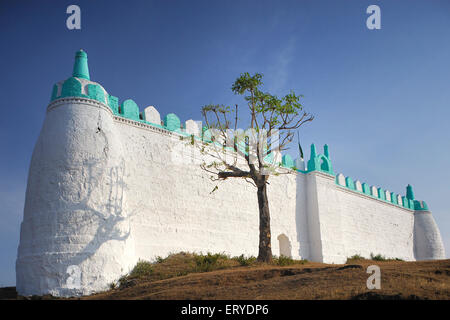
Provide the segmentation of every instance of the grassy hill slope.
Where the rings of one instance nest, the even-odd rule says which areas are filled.
[[[345,265],[332,265],[302,261],[296,261],[283,257],[275,260],[273,264],[259,264],[252,258],[238,257],[232,258],[218,254],[198,255],[186,253],[178,253],[152,263],[140,262],[130,274],[123,277],[116,283],[111,285],[111,290],[82,298],[80,299],[296,299],[450,299],[450,260],[411,262],[378,259],[373,261],[359,258],[347,261]],[[374,264],[381,268],[381,290],[368,290],[365,283],[370,275],[366,273],[367,267]],[[3,292],[3,298],[14,298],[11,294],[11,289],[0,290],[0,298]]]

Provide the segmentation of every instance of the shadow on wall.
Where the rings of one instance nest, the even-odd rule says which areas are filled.
[[[34,201],[28,201],[30,207],[26,209],[30,214],[23,227],[16,266],[18,291],[22,294],[52,294],[58,296],[66,296],[84,294],[100,289],[129,270],[127,263],[135,263],[126,257],[135,257],[127,248],[134,249],[132,241],[129,219],[133,213],[124,210],[125,172],[125,161],[113,147],[100,126],[94,130],[100,153],[94,154],[88,150],[70,156],[63,162],[58,158],[45,166],[54,166],[49,170],[37,171],[29,180],[29,188],[33,192],[27,197],[43,198],[46,190],[58,188],[57,192],[44,198],[50,202],[45,205],[47,212],[43,216],[44,220],[39,219],[39,207],[35,207]],[[36,168],[42,167],[41,162],[47,161],[38,157],[35,164]],[[47,230],[46,233],[27,232],[27,230]],[[51,225],[45,226],[46,220]],[[36,246],[37,241],[41,246]]]
[[[70,204],[65,211],[70,212],[84,211],[87,216],[93,224],[97,223],[97,229],[91,240],[77,255],[76,264],[80,264],[94,255],[101,246],[106,242],[110,240],[124,241],[130,237],[130,229],[123,225],[127,217],[123,210],[124,192],[126,185],[124,181],[125,165],[124,159],[120,156],[116,156],[114,150],[110,150],[112,145],[110,138],[103,130],[98,122],[95,134],[100,136],[98,140],[103,142],[103,151],[97,159],[88,159],[84,160],[80,167],[78,183],[74,186],[80,188],[76,191],[83,195],[79,201],[73,201],[73,194],[72,190],[65,190],[71,199],[67,199],[66,203]],[[70,183],[67,188],[74,187]]]
[[[103,286],[108,282],[113,281],[112,277],[118,277],[125,272],[123,261],[127,253],[127,243],[131,235],[129,219],[134,213],[124,212],[124,191],[126,187],[124,181],[125,163],[123,159],[117,166],[107,167],[107,147],[104,154],[106,159],[91,161],[83,165],[82,172],[86,179],[79,182],[86,186],[85,196],[81,200],[71,204],[66,210],[70,215],[69,220],[78,221],[82,220],[81,225],[76,227],[80,230],[86,230],[81,239],[85,236],[90,239],[79,252],[74,250],[67,257],[66,263],[61,266],[68,269],[59,271],[65,273],[67,277],[62,277],[62,282],[59,290],[61,295],[69,295],[81,292],[82,288],[90,290],[92,286]],[[65,235],[70,237],[73,230],[70,226],[66,226]],[[71,277],[78,276],[81,284],[72,283]],[[76,275],[74,270],[80,273]],[[84,243],[80,241],[80,246]],[[78,216],[79,212],[83,215]]]
[[[308,237],[308,224],[306,208],[306,200],[307,196],[306,183],[306,175],[297,172],[296,177],[296,197],[295,216],[295,220],[297,235],[297,239],[299,246],[299,250],[298,254],[301,259],[310,259],[310,251]]]
[[[79,255],[83,256],[79,263],[81,263],[97,252],[103,243],[110,240],[125,241],[130,235],[130,229],[124,231],[120,225],[127,217],[123,211],[123,194],[125,187],[124,179],[125,163],[123,159],[119,165],[108,169],[104,171],[103,166],[99,166],[97,162],[92,162],[86,165],[88,171],[87,192],[86,196],[81,202],[74,205],[73,211],[81,207],[95,217],[99,223],[95,233],[92,239],[81,251]],[[105,204],[97,205],[94,199],[99,194],[108,194]]]

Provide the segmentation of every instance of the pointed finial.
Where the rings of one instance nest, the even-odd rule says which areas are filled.
[[[80,49],[80,50],[76,52],[75,59],[75,61],[73,71],[73,77],[83,78],[89,80],[90,80],[89,69],[88,67],[87,56],[86,52],[82,49]]]
[[[316,148],[314,142],[311,146],[311,152],[310,159],[311,159],[315,158],[317,154],[316,153]]]
[[[411,185],[409,183],[406,189],[406,198],[411,199],[409,200],[413,200],[415,199],[413,190]]]
[[[326,143],[324,146],[324,152],[325,158],[326,156],[329,160],[329,151],[328,146]]]

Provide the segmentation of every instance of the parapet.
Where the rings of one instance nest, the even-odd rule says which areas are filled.
[[[66,80],[55,84],[52,91],[51,102],[57,99],[69,97],[82,97],[92,99],[100,102],[106,104],[108,103],[106,98],[108,95],[105,89],[98,83],[83,79],[81,78],[71,77]]]
[[[149,106],[141,113],[137,104],[131,99],[127,99],[119,105],[119,98],[108,94],[106,90],[99,84],[90,80],[86,51],[81,50],[76,53],[72,77],[58,83],[53,86],[51,101],[68,97],[81,97],[95,100],[108,106],[116,117],[120,117],[176,133],[182,136],[192,136],[197,140],[209,143],[221,144],[213,139],[213,134],[210,129],[203,127],[199,121],[187,120],[183,128],[179,117],[172,113],[167,114],[161,122],[160,112],[153,106]],[[411,210],[428,211],[428,205],[423,201],[415,200],[412,187],[408,184],[406,196],[401,196],[392,192],[363,183],[340,174],[336,176],[336,184],[347,189]],[[324,145],[323,154],[317,154],[316,146],[312,143],[310,158],[305,169],[305,161],[301,158],[293,159],[289,154],[281,155],[280,151],[274,150],[265,157],[265,161],[290,169],[294,169],[302,173],[317,171],[335,176],[330,158],[328,145]],[[246,153],[245,146],[237,146],[241,151]]]
[[[336,177],[335,183],[340,186],[348,189],[371,197],[406,209],[413,210],[418,210],[427,211],[429,206],[423,201],[415,200],[411,185],[407,186],[407,196],[402,196],[393,192],[391,192],[380,187],[378,188],[374,186],[369,187],[367,183],[361,183],[359,180],[355,181],[351,178],[340,173]]]

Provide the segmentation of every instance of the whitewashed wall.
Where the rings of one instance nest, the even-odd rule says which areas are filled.
[[[420,260],[445,259],[445,251],[439,229],[433,217],[429,211],[415,211],[414,228],[414,247],[415,259]]]
[[[109,284],[116,280],[120,274],[128,272],[135,263],[134,245],[126,210],[123,210],[124,191],[123,176],[124,167],[122,143],[115,126],[110,109],[106,106],[91,99],[77,98],[57,100],[50,105],[40,135],[34,149],[29,172],[23,220],[16,264],[16,285],[18,293],[22,295],[36,295],[51,294],[57,296],[83,295],[107,289]]]
[[[256,188],[242,179],[230,179],[220,183],[216,192],[211,192],[216,185],[200,167],[199,152],[186,141],[181,141],[178,135],[162,129],[114,116],[107,106],[93,100],[82,98],[68,98],[51,102],[31,161],[16,269],[18,293],[24,295],[51,293],[58,296],[81,295],[107,289],[109,284],[127,272],[138,259],[152,260],[156,257],[179,251],[204,252],[224,252],[231,255],[258,255],[259,222]],[[416,213],[361,194],[336,185],[334,177],[318,172],[308,174],[298,173],[273,176],[269,179],[268,193],[271,215],[273,253],[322,262],[343,263],[347,257],[357,254],[368,257],[372,253],[407,260],[445,258],[439,231],[430,213]],[[80,285],[75,287],[68,283],[70,266],[76,266],[80,272]]]
[[[320,236],[322,243],[322,254],[325,262],[345,262],[346,258],[356,254],[369,258],[371,254],[381,254],[387,257],[414,260],[413,244],[414,220],[414,212],[350,190],[336,185],[334,178],[320,173],[315,176],[317,187],[320,223]]]
[[[181,141],[177,135],[164,134],[118,122],[119,135],[128,142],[123,143],[125,150],[127,196],[126,204],[132,218],[132,228],[136,244],[136,254],[142,259],[152,259],[157,256],[164,256],[172,252],[184,251],[207,252],[225,252],[232,255],[258,255],[259,219],[256,188],[242,179],[228,179],[218,184],[209,179],[210,175],[200,168],[200,158],[199,149],[188,142]],[[279,255],[279,245],[278,236],[283,234],[289,239],[292,257],[300,258],[300,245],[298,239],[306,239],[305,230],[297,229],[296,219],[304,219],[304,212],[297,214],[297,188],[304,188],[305,176],[292,173],[269,178],[268,195],[271,212],[272,244],[274,254]],[[219,189],[211,193],[217,184]]]
[[[117,122],[121,137],[128,142],[124,144],[127,167],[127,202],[132,212],[139,208],[132,216],[132,228],[136,243],[136,254],[143,259],[153,259],[156,255],[164,256],[172,252],[185,251],[208,252],[224,252],[234,255],[258,255],[258,210],[255,187],[240,179],[229,179],[219,184],[219,189],[210,193],[217,184],[209,180],[209,174],[200,169],[198,149],[185,142],[181,142],[176,134],[163,134]],[[272,228],[272,245],[274,254],[280,255],[278,236],[285,235],[289,239],[292,257],[334,263],[344,263],[348,257],[357,254],[367,257],[372,253],[407,260],[414,260],[414,212],[335,185],[334,177],[314,171],[306,175],[299,173],[271,177],[268,189]]]

